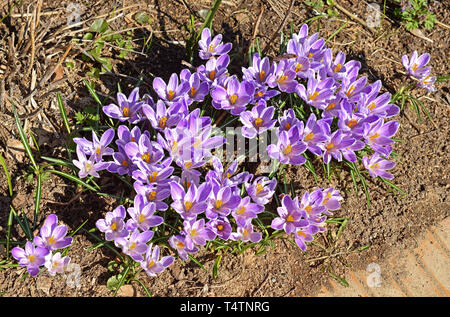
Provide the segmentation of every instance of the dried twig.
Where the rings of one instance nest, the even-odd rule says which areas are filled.
[[[334,6],[339,10],[345,14],[353,20],[361,24],[373,34],[375,34],[376,33],[374,29],[368,25],[365,21],[359,18],[355,15],[340,5],[335,1]]]
[[[281,31],[285,24],[289,16],[295,1],[293,0],[291,0],[288,10],[287,10],[283,20],[282,21],[278,28],[274,33],[269,41],[265,47],[262,52],[262,55],[266,55],[267,52],[275,40],[275,38],[279,35],[277,34]]]
[[[262,6],[260,10],[260,12],[256,22],[255,25],[252,36],[250,42],[249,47],[252,47],[253,44],[255,39],[258,32],[259,27],[262,16],[264,11],[264,7]]]

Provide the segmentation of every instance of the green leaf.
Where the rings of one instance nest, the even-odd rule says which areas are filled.
[[[134,19],[137,23],[142,24],[144,24],[149,23],[150,25],[151,20],[147,14],[146,12],[139,12],[134,15]]]
[[[13,192],[13,191],[11,179],[9,171],[8,171],[6,163],[2,155],[0,153],[0,164],[1,164],[3,169],[6,176],[7,182],[8,184],[9,194],[12,198]]]
[[[89,33],[91,32],[87,33],[83,36],[83,40],[92,40],[93,38],[93,33]]]
[[[120,279],[119,275],[113,275],[115,276],[111,276],[107,281],[107,285],[106,285],[108,289],[113,290],[117,289],[120,283]]]
[[[46,171],[57,175],[62,176],[81,185],[86,188],[95,192],[99,191],[98,190],[92,186],[83,181],[79,178],[75,176],[71,175],[61,171],[55,170],[50,170],[52,169]]]
[[[59,92],[57,94],[57,101],[60,113],[63,120],[64,125],[69,135],[71,133],[68,121],[67,115],[63,101],[61,96]]]
[[[219,266],[222,258],[222,255],[219,255],[216,260],[213,267],[213,277],[217,279],[218,273]]]
[[[102,33],[106,31],[108,29],[109,25],[106,21],[106,20],[102,18],[94,21],[91,26],[90,29],[91,32]]]

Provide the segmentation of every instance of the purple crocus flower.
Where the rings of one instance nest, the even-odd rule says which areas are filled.
[[[19,266],[23,267],[27,267],[27,270],[31,276],[36,276],[39,272],[39,267],[45,264],[45,257],[51,252],[47,248],[43,247],[38,247],[40,246],[35,247],[31,241],[27,241],[24,249],[19,247],[14,247],[11,251],[12,256],[19,262]]]
[[[210,184],[206,183],[201,184],[198,188],[195,184],[191,184],[185,193],[184,188],[180,184],[175,182],[170,183],[171,194],[174,201],[170,206],[177,212],[178,212],[183,219],[195,219],[197,215],[205,211],[207,207],[207,200],[210,194],[212,188]]]
[[[288,131],[283,131],[279,133],[278,140],[277,144],[270,144],[267,148],[268,154],[271,158],[279,160],[283,164],[303,165],[306,161],[306,158],[302,154],[307,150],[307,145],[303,142],[301,138],[301,134],[299,126],[295,126]]]
[[[118,138],[116,141],[116,145],[119,146],[125,147],[126,144],[131,142],[136,143],[138,142],[140,138],[142,133],[138,126],[136,126],[130,131],[128,127],[124,125],[120,125],[117,129]],[[149,135],[148,131],[144,131],[144,135],[145,134]]]
[[[418,55],[417,50],[412,53],[410,60],[407,55],[402,56],[401,60],[403,65],[408,72],[408,74],[419,79],[420,79],[428,75],[430,72],[431,67],[425,67],[429,61],[430,59],[430,54],[426,53],[423,54],[419,56]]]
[[[125,145],[124,149],[129,158],[130,158],[136,163],[138,167],[142,168],[142,166],[151,165],[156,163],[160,161],[164,157],[164,153],[163,149],[157,142],[151,141],[146,134],[142,134],[138,142],[138,143],[131,142]]]
[[[191,74],[188,69],[183,69],[180,74],[180,79],[189,82],[189,89],[186,95],[186,100],[188,105],[192,104],[194,101],[199,102],[203,101],[205,97],[209,92],[209,84],[206,82],[202,82],[198,73]]]
[[[391,99],[391,93],[387,92],[379,96],[378,93],[366,94],[362,94],[361,99],[361,106],[359,110],[360,112],[365,114],[365,116],[374,115],[385,118],[388,118],[399,114],[400,108],[393,104],[388,104]]]
[[[245,196],[247,197],[242,198],[240,203],[232,213],[232,215],[236,221],[236,223],[240,226],[244,226],[246,222],[250,219],[252,219],[256,218],[258,214],[264,211],[264,206],[259,205],[251,202],[251,198],[249,196]]]
[[[324,142],[321,146],[323,151],[323,160],[325,164],[329,163],[332,157],[338,161],[342,161],[342,154],[341,150],[349,147],[354,144],[356,140],[346,134],[341,130],[336,130],[332,135],[327,134],[328,136],[328,140]]]
[[[170,103],[175,102],[184,97],[184,95],[189,89],[189,83],[185,82],[179,83],[179,79],[177,74],[173,73],[170,78],[168,84],[165,83],[164,80],[157,76],[153,81],[153,87],[155,91],[161,99],[165,101]]]
[[[173,263],[175,257],[169,256],[165,256],[160,259],[160,248],[156,244],[153,248],[152,242],[148,247],[145,256],[144,260],[140,262],[141,266],[148,275],[154,277],[158,274],[162,272],[169,266]]]
[[[252,61],[252,66],[248,68],[242,68],[243,78],[248,81],[252,81],[259,87],[265,86],[268,79],[273,73],[275,69],[274,63],[272,66],[267,56],[261,59],[258,53],[254,53]]]
[[[310,68],[310,62],[308,58],[303,56],[298,56],[295,60],[294,64],[293,65],[293,69],[297,76],[303,79],[307,79],[315,74],[314,70]]]
[[[303,122],[296,118],[294,111],[292,108],[288,108],[290,109],[285,110],[283,116],[279,116],[278,118],[279,126],[278,128],[278,132],[285,131],[289,131],[292,127],[297,126],[301,126],[299,130],[303,131]]]
[[[390,145],[395,142],[390,138],[395,135],[399,127],[398,121],[390,121],[385,123],[383,118],[381,118],[376,121],[372,123],[366,123],[362,126],[364,127],[363,136],[365,141],[371,148],[377,152],[382,154],[385,156],[389,156],[391,151]]]
[[[395,167],[396,163],[385,159],[377,153],[375,153],[370,156],[363,157],[362,162],[364,166],[368,171],[370,176],[375,177],[379,176],[386,179],[393,179],[395,176],[385,171]]]
[[[107,168],[108,171],[112,173],[116,173],[120,175],[123,175],[128,174],[130,177],[134,171],[138,168],[132,161],[128,156],[125,150],[122,146],[118,146],[119,152],[115,152],[113,155],[113,162],[109,162],[109,164]]]
[[[297,228],[294,232],[294,239],[299,248],[303,251],[306,251],[307,247],[305,242],[310,242],[314,240],[313,235],[314,235],[318,232],[317,227],[313,225],[310,225],[304,228]]]
[[[92,130],[92,136],[93,142],[89,141],[85,138],[75,138],[73,139],[76,144],[81,147],[81,148],[86,155],[90,156],[94,155],[96,162],[101,162],[103,155],[112,155],[115,151],[107,146],[112,142],[114,137],[115,133],[113,128],[106,130],[99,140],[95,132]]]
[[[251,225],[251,221],[247,221],[244,226],[238,226],[236,232],[231,233],[230,238],[235,241],[241,241],[246,242],[251,241],[249,242],[255,243],[259,242],[262,238],[262,234],[259,232],[255,232],[252,223]]]
[[[102,108],[104,113],[113,119],[117,119],[121,122],[128,121],[133,124],[137,123],[142,120],[141,112],[141,108],[144,103],[141,101],[139,101],[139,89],[137,86],[130,94],[128,98],[120,91],[117,95],[117,99],[118,105],[114,104],[110,104]]]
[[[318,120],[318,122],[314,113],[312,113],[309,117],[304,128],[303,133],[303,140],[307,145],[309,151],[314,154],[318,156],[322,155],[321,143],[327,140],[327,136],[326,136],[324,131],[328,130],[321,128],[327,124],[319,124],[324,121]]]
[[[332,214],[328,211],[331,210],[337,210],[341,208],[340,202],[343,198],[340,194],[338,190],[336,190],[332,187],[328,188],[322,192],[323,196],[323,200],[322,200],[321,204],[327,208],[327,212],[323,212],[330,215]]]
[[[181,103],[174,103],[167,108],[165,103],[161,100],[158,100],[156,104],[156,109],[154,109],[148,105],[143,105],[142,110],[144,114],[150,122],[153,128],[157,130],[162,131],[167,128],[171,128],[177,124],[181,120],[181,115],[179,111]]]
[[[308,221],[304,218],[306,217],[306,213],[301,209],[299,204],[298,197],[296,197],[293,199],[288,195],[284,195],[282,202],[282,206],[277,208],[277,210],[279,217],[275,218],[271,223],[271,227],[276,230],[283,230],[289,234],[294,232],[296,228],[301,227],[308,225]]]
[[[206,241],[212,240],[217,236],[210,228],[205,226],[205,219],[202,219],[195,221],[195,219],[189,220],[185,220],[183,223],[184,226],[183,233],[185,233],[185,243],[187,248],[192,249],[196,246],[204,246],[206,243]]]
[[[210,88],[221,78],[226,75],[228,65],[230,61],[230,57],[226,54],[224,54],[217,58],[213,58],[209,59],[205,65],[201,65],[197,68],[197,72],[199,75],[201,80],[210,84]]]
[[[54,254],[50,253],[45,257],[45,267],[47,268],[48,272],[51,276],[55,276],[57,274],[55,273],[63,274],[65,269],[69,264],[71,260],[71,258],[67,256],[62,257],[60,252],[58,252]]]
[[[272,119],[274,114],[275,108],[273,107],[266,107],[266,102],[262,99],[258,104],[258,105],[253,107],[251,111],[245,111],[240,114],[240,119],[244,126],[242,128],[242,135],[247,138],[251,139],[260,134],[274,127],[277,120],[276,119]]]
[[[358,100],[360,96],[360,91],[361,93],[364,89],[367,82],[367,77],[364,76],[357,79],[352,76],[345,76],[342,80],[341,90],[339,92],[339,96],[352,102]]]
[[[128,238],[117,238],[116,240],[117,244],[121,247],[124,254],[128,255],[137,262],[144,260],[142,254],[146,253],[148,247],[147,242],[151,240],[154,235],[154,231],[147,231],[141,232],[136,228],[131,234]]]
[[[373,122],[379,118],[375,115],[371,115],[367,116],[363,113],[356,111],[355,104],[351,103],[346,99],[341,100],[341,110],[338,116],[338,128],[344,132],[347,133],[356,139],[361,139],[363,132],[363,126],[364,122]]]
[[[240,83],[238,79],[234,76],[230,77],[226,84],[226,88],[218,86],[214,88],[211,92],[212,101],[212,105],[217,109],[229,110],[233,115],[238,115],[242,112],[246,110],[246,106],[252,99],[254,91],[254,86],[250,82],[244,81]]]
[[[223,240],[228,240],[231,234],[232,230],[231,226],[227,218],[226,217],[222,218],[217,218],[209,221],[206,225],[208,227],[213,231],[215,235]]]
[[[434,86],[435,80],[436,82],[436,77],[428,75],[427,75],[422,78],[421,78],[417,84],[417,86],[425,89],[429,92],[435,92],[436,90],[436,88]]]
[[[212,161],[213,169],[209,170],[205,177],[207,182],[217,181],[220,185],[234,187],[244,183],[249,174],[248,172],[243,172],[236,175],[235,174],[237,170],[238,166],[238,161],[236,160],[232,161],[229,166],[225,169],[218,157],[213,156]]]
[[[101,232],[105,233],[105,238],[107,241],[111,241],[128,236],[129,233],[125,225],[124,219],[126,215],[126,211],[124,206],[120,205],[115,209],[111,212],[107,212],[104,219],[100,219],[96,221],[96,226]]]
[[[277,182],[276,178],[270,179],[264,176],[260,176],[255,179],[252,183],[248,182],[245,183],[245,188],[248,194],[256,204],[263,205],[267,204],[272,197],[275,192],[275,187],[276,189]]]
[[[332,58],[332,51],[331,49],[327,49],[324,54],[324,65],[325,67],[323,68],[328,76],[331,77],[336,80],[341,80],[344,78],[347,71],[347,67],[350,66],[346,64],[346,56],[344,52],[338,52],[334,60]]]
[[[249,103],[254,104],[255,104],[261,100],[265,100],[266,101],[280,94],[280,91],[279,91],[275,89],[268,89],[268,86],[259,86],[261,87],[256,86],[255,89],[252,102]]]
[[[300,202],[300,208],[306,212],[306,219],[309,221],[317,222],[320,220],[320,222],[325,219],[316,219],[321,218],[321,214],[327,212],[326,207],[322,205],[323,197],[323,193],[321,189],[315,189],[312,193],[306,192],[302,195]]]
[[[176,235],[169,237],[169,242],[170,246],[176,250],[181,259],[186,261],[188,258],[188,253],[191,254],[197,253],[199,249],[195,245],[192,249],[188,249],[186,246],[185,237],[181,235]]]
[[[79,178],[84,178],[90,175],[94,177],[100,177],[98,171],[105,169],[109,166],[110,162],[96,162],[95,155],[91,155],[88,160],[86,156],[79,145],[76,149],[78,160],[72,160],[73,163],[79,170],[78,174]]]
[[[136,181],[133,186],[135,190],[138,195],[142,195],[145,204],[150,203],[154,203],[156,210],[161,210],[163,211],[168,209],[168,205],[163,201],[170,196],[170,186],[167,184],[155,185],[157,184],[145,185],[140,182]]]
[[[174,168],[171,166],[166,166],[163,164],[156,164],[152,165],[143,166],[141,170],[137,170],[133,172],[132,176],[134,179],[142,184],[153,185],[162,185],[167,184],[172,181],[168,178],[172,175]],[[170,157],[168,161],[171,161]]]
[[[295,90],[298,95],[308,104],[317,108],[322,108],[324,104],[327,104],[327,101],[333,96],[334,92],[334,81],[331,77],[323,80],[318,80],[313,77],[309,77],[307,83],[306,89],[302,84],[298,84]]]
[[[212,38],[210,28],[204,28],[201,35],[201,38],[198,43],[199,47],[199,55],[201,59],[206,60],[217,55],[222,55],[228,53],[232,47],[232,43],[226,43],[222,44],[222,34],[218,34]]]
[[[67,231],[67,226],[63,225],[58,225],[58,217],[54,214],[50,214],[45,220],[43,225],[40,230],[40,236],[36,236],[33,241],[36,246],[48,248],[50,251],[65,248],[72,244],[73,237],[66,237]]]
[[[146,203],[144,196],[137,194],[134,199],[134,203],[133,207],[128,208],[127,211],[131,218],[126,222],[126,226],[127,230],[131,231],[138,227],[141,231],[146,231],[153,227],[157,226],[164,222],[163,218],[159,216],[155,216],[154,214],[156,210],[156,203]]]
[[[297,75],[295,71],[293,62],[285,59],[283,59],[277,64],[273,74],[269,78],[267,81],[268,86],[272,88],[277,87],[281,91],[288,93],[294,92],[298,84],[296,79]]]
[[[216,182],[212,182],[212,190],[208,202],[208,207],[206,210],[206,214],[207,218],[211,219],[215,219],[220,216],[221,217],[226,217],[233,210],[239,205],[241,198],[238,194],[234,194],[230,187],[222,187]]]

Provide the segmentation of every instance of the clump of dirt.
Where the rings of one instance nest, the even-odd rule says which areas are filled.
[[[285,174],[288,182],[293,182],[297,195],[315,188],[333,186],[343,193],[342,207],[332,217],[349,219],[336,242],[339,226],[330,223],[327,234],[321,234],[305,253],[284,239],[279,239],[260,256],[251,249],[240,255],[224,253],[216,279],[211,273],[218,254],[203,249],[196,257],[206,271],[191,261],[185,263],[178,261],[155,279],[140,273],[139,278],[154,296],[312,296],[333,276],[343,276],[348,268],[364,268],[375,257],[382,258],[386,251],[409,244],[419,232],[449,216],[449,165],[448,148],[450,101],[448,85],[444,82],[436,85],[438,92],[431,95],[418,90],[415,95],[429,108],[432,124],[423,113],[420,123],[414,110],[409,107],[398,117],[400,128],[394,150],[398,155],[394,184],[407,193],[403,196],[378,180],[368,181],[371,203],[369,208],[362,187],[356,193],[350,175],[345,169],[327,181],[319,163],[316,168],[319,178],[317,184],[305,167],[286,167]],[[36,181],[27,182],[28,162],[22,149],[13,149],[10,139],[18,139],[11,107],[5,96],[17,101],[19,113],[27,130],[37,133],[40,155],[67,158],[66,146],[69,142],[55,103],[56,91],[63,96],[72,124],[76,112],[95,104],[82,81],[89,70],[89,63],[82,60],[76,48],[68,56],[77,66],[74,71],[64,66],[62,79],[46,81],[32,97],[42,110],[36,114],[24,97],[32,92],[27,72],[32,46],[19,37],[22,26],[30,20],[29,15],[20,16],[29,4],[24,1],[0,27],[8,35],[15,34],[15,45],[11,48],[6,38],[0,38],[0,63],[9,67],[7,76],[1,74],[0,127],[0,146],[13,180],[14,196],[10,199],[5,175],[0,172],[0,241],[5,239],[10,204],[30,217],[33,213]],[[95,81],[103,99],[116,94],[118,82],[124,91],[129,91],[141,76],[143,90],[150,91],[153,75],[165,78],[185,67],[182,61],[186,58],[183,42],[188,35],[187,27],[190,15],[209,8],[209,4],[156,0],[151,2],[109,1],[82,5],[82,21],[111,13],[113,7],[122,8],[123,15],[113,20],[110,25],[118,30],[137,26],[129,21],[133,13],[144,10],[152,18],[151,29],[140,28],[133,30],[136,41],[136,50],[152,34],[152,45],[147,55],[131,54],[125,59],[119,59],[113,49],[108,51],[116,76],[106,75]],[[335,52],[344,51],[349,58],[359,60],[363,66],[361,71],[371,82],[382,80],[384,91],[395,92],[405,81],[400,60],[402,55],[409,55],[414,51],[430,53],[433,72],[436,76],[447,76],[449,72],[447,29],[437,26],[425,34],[432,42],[417,37],[407,32],[388,16],[374,35],[357,22],[352,21],[327,43]],[[9,268],[0,272],[0,292],[5,296],[110,296],[114,293],[106,287],[106,282],[114,273],[107,269],[108,262],[115,259],[115,254],[106,248],[90,248],[98,241],[83,230],[77,233],[69,254],[76,267],[64,276],[51,277],[43,274],[35,278],[23,278],[25,269]],[[213,30],[224,34],[224,40],[233,42],[231,72],[239,73],[248,61],[247,54],[251,39],[256,36],[262,49],[269,45],[268,55],[273,57],[278,55],[279,37],[274,43],[268,42],[284,18],[289,3],[272,0],[268,1],[224,1],[214,19]],[[86,229],[95,227],[95,221],[117,206],[117,201],[86,192],[78,192],[75,184],[51,174],[44,182],[38,225],[52,212],[73,231],[87,219]],[[43,2],[41,9],[44,13],[34,46],[34,68],[39,82],[66,52],[70,37],[61,31],[66,23],[63,13],[69,2]],[[298,1],[291,12],[283,30],[288,33],[291,26],[295,33],[304,22],[315,15],[312,9]],[[312,32],[317,29],[323,38],[327,38],[346,22],[347,16],[340,12],[338,17],[318,19],[310,24]],[[341,5],[360,17],[367,15],[364,1],[338,1]],[[101,177],[100,183],[105,191],[119,196],[124,189],[114,187],[114,177]],[[444,5],[437,18],[443,23],[450,24],[449,5]],[[11,234],[14,240],[23,240],[24,236],[16,223]],[[137,282],[132,282],[134,296],[146,296],[145,292]],[[5,249],[0,247],[0,254],[5,258]]]

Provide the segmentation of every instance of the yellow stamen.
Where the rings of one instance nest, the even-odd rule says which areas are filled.
[[[193,237],[197,235],[198,235],[198,233],[196,229],[192,229],[190,232],[190,235]]]
[[[287,145],[287,147],[283,150],[283,154],[287,155],[291,153],[292,149],[291,145]]]
[[[326,147],[327,150],[331,150],[336,146],[332,143],[329,143]]]
[[[319,93],[320,92],[316,91],[311,95],[310,96],[310,100],[314,100],[319,94]]]
[[[305,233],[301,231],[298,231],[296,232],[298,236],[303,237],[307,236],[306,235]]]
[[[262,119],[258,117],[258,118],[255,119],[254,123],[256,127],[260,127],[263,123],[263,120]]]
[[[242,233],[244,235],[242,236],[247,236],[249,233],[245,228]]]
[[[220,231],[224,230],[223,229],[223,225],[219,224],[219,226],[218,224],[216,228]]]
[[[304,208],[308,214],[309,213],[312,211],[312,207],[309,205]]]
[[[210,80],[214,80],[215,79],[216,71],[212,70],[209,75]]]
[[[330,110],[334,108],[336,105],[336,103],[331,103],[327,106],[326,110]]]
[[[314,53],[309,53],[308,56],[310,58],[312,58],[314,55]]]
[[[157,195],[156,191],[152,191],[148,196],[148,200],[151,201],[155,200],[156,199],[156,195]]]
[[[114,231],[117,230],[117,223],[115,222],[113,222],[110,227],[110,229]]]
[[[188,201],[187,200],[184,204],[186,210],[189,211],[193,204],[192,202]]]
[[[162,129],[164,129],[166,125],[167,119],[167,118],[168,117],[164,116],[160,119],[159,123],[159,127]]]
[[[263,81],[265,77],[265,73],[264,70],[261,70],[259,74],[260,81]]]
[[[354,84],[353,86],[352,84],[346,93],[347,97],[351,97],[351,95],[353,95],[355,88]]]
[[[178,241],[176,245],[178,249],[179,248],[182,249],[186,246],[180,241]]]
[[[193,87],[191,87],[190,90],[190,96],[192,97],[196,94],[197,90]]]
[[[125,117],[129,117],[130,110],[129,107],[124,107],[122,110],[123,114]]]
[[[173,141],[171,149],[172,152],[176,152],[178,149],[178,143],[177,141]]]
[[[52,235],[49,239],[48,237],[48,244],[54,244],[56,241],[54,237]]]
[[[152,172],[151,176],[150,174],[149,177],[149,181],[150,183],[154,183],[156,180],[157,175],[158,177],[158,172]]]
[[[98,147],[96,149],[96,153],[98,156],[101,152],[101,149],[102,148]]]
[[[412,70],[415,71],[417,70],[418,66],[417,62],[416,64],[415,62],[412,67]]]
[[[141,159],[147,163],[151,162],[150,161],[150,155],[148,153],[144,153],[143,155],[142,153]]]
[[[340,65],[339,63],[334,69],[333,71],[334,73],[339,72],[342,67],[341,63]]]
[[[151,269],[155,264],[154,260],[151,260],[148,264],[148,268]]]
[[[376,103],[373,102],[369,104],[368,109],[372,111],[373,109],[377,107]]]
[[[223,204],[223,201],[221,200],[217,200],[215,204],[216,208],[220,208]]]
[[[33,263],[35,260],[35,256],[31,255],[27,257],[29,261],[29,262]]]
[[[259,182],[256,186],[256,193],[257,193],[261,192],[264,188]]]
[[[174,98],[175,92],[171,90],[169,90],[167,94],[168,94],[168,99],[171,100]]]
[[[144,214],[140,214],[138,220],[139,223],[141,223],[145,221],[145,219],[146,219]]]
[[[368,138],[370,139],[368,140],[372,141],[376,140],[380,135],[377,133],[376,133]]]
[[[289,130],[291,128],[291,124],[290,123],[286,123],[285,128],[287,130]]]
[[[137,143],[135,138],[133,136],[130,141],[131,142]]]
[[[376,163],[370,166],[368,167],[371,169],[375,169],[379,168],[379,163]]]
[[[287,222],[293,222],[294,220],[293,216],[292,215],[288,215],[288,217],[286,219]]]
[[[309,141],[313,139],[315,135],[313,134],[315,133],[310,132],[312,133],[310,133],[306,135],[304,140],[307,141]]]
[[[132,243],[129,248],[131,250],[135,248],[136,248],[137,244],[136,242],[132,242]]]
[[[92,165],[88,162],[86,162],[86,171],[88,172],[92,169]]]
[[[193,146],[195,147],[193,148],[197,148],[196,149],[200,147],[201,145],[201,140],[202,142],[201,138],[197,138],[197,139]]]
[[[214,51],[215,46],[212,44],[210,44],[208,48],[208,52],[211,53],[215,52]]]
[[[349,128],[353,128],[357,123],[358,122],[354,119],[351,119],[347,124],[347,125]]]
[[[260,91],[259,91],[254,95],[257,97],[262,97],[264,95],[264,91],[262,90]]]
[[[298,72],[302,70],[303,69],[303,65],[299,63],[297,63],[295,70],[295,72]]]
[[[192,165],[192,161],[187,161],[189,162],[185,163],[184,167],[185,165],[185,169],[189,169]]]
[[[236,213],[239,215],[241,215],[245,212],[246,208],[245,206],[241,206],[241,207],[237,209]]]
[[[124,160],[120,163],[124,166],[126,167],[130,166],[129,165],[128,161]]]
[[[234,94],[230,96],[229,99],[232,104],[234,104],[236,101],[238,97],[236,94]]]
[[[288,77],[285,75],[284,75],[280,77],[278,81],[278,83],[282,83],[285,82]]]

